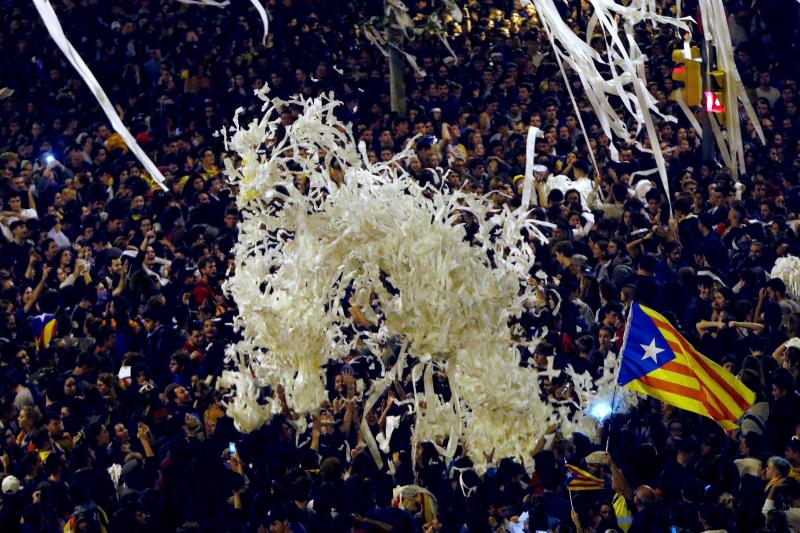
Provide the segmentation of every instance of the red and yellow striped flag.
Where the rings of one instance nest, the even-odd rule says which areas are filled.
[[[573,465],[567,464],[566,466],[568,470],[567,477],[568,482],[567,485],[568,490],[573,491],[599,490],[604,488],[605,482],[600,478]]]
[[[31,323],[31,327],[34,337],[35,347],[38,349],[49,347],[50,343],[57,333],[57,324],[56,317],[51,314],[44,313],[34,317]]]
[[[662,315],[652,309],[633,303],[625,335],[619,378],[619,384],[661,400],[674,406],[712,418],[726,430],[738,427],[738,421],[755,400],[755,394],[724,368],[698,352]]]

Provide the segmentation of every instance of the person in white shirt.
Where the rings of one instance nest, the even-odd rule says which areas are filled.
[[[590,208],[590,198],[595,191],[595,182],[588,176],[589,166],[587,162],[583,160],[576,160],[572,166],[573,180],[564,175],[550,175],[546,180],[544,187],[544,197],[554,189],[559,189],[566,195],[571,188],[579,192],[582,206],[584,212],[588,212]]]
[[[776,494],[783,485],[794,481],[789,478],[791,464],[782,457],[777,456],[769,458],[766,475],[768,481],[767,488],[767,496],[762,508],[762,512],[765,518],[768,518],[771,511],[776,508]],[[792,531],[796,531],[800,530],[800,501],[795,495],[792,501],[782,501],[781,506],[786,516],[787,522]],[[788,493],[792,494],[793,490]]]
[[[769,103],[772,108],[781,96],[781,92],[776,88],[771,85],[771,75],[769,71],[764,71],[759,73],[759,85],[755,90],[757,98],[765,98]]]
[[[63,233],[61,223],[57,218],[56,221],[52,228],[47,232],[47,237],[53,239],[60,248],[66,248],[71,247],[71,242],[67,236],[67,235]]]
[[[22,194],[17,191],[12,191],[6,198],[6,209],[0,212],[0,228],[5,238],[9,241],[13,241],[13,236],[10,230],[10,226],[14,221],[19,220],[37,219],[38,217],[33,200],[32,195],[29,194],[29,200],[32,206],[27,209],[22,209]]]

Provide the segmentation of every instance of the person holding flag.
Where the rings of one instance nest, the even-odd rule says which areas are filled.
[[[57,334],[57,327],[56,315],[49,313],[43,313],[32,318],[31,323],[31,330],[34,336],[34,342],[37,350],[49,347],[52,340]]]
[[[567,489],[570,491],[583,491],[600,490],[605,488],[605,479],[571,464],[566,464],[567,472]],[[601,466],[603,463],[603,452],[598,451],[588,455],[586,461],[590,468],[594,466]]]
[[[738,421],[755,401],[755,393],[724,368],[697,351],[666,318],[654,310],[633,302],[630,311],[623,342],[618,384],[682,409],[711,418],[727,431],[738,427]]]
[[[571,516],[573,523],[578,531],[587,531],[582,524],[588,517],[580,518],[573,501],[572,491],[584,492],[593,491],[601,491],[606,489],[606,482],[603,477],[603,466],[605,453],[600,451],[595,451],[586,456],[585,461],[587,465],[586,470],[565,462],[566,472],[566,486],[569,496],[571,511]],[[597,497],[593,494],[589,496],[592,499]]]
[[[570,464],[567,464],[567,487],[568,491],[582,491],[601,490],[605,487],[605,483],[603,479],[597,477],[582,469]]]
[[[48,348],[51,342],[57,335],[57,326],[56,313],[58,309],[58,301],[57,297],[53,291],[44,291],[45,284],[53,267],[45,266],[42,271],[41,280],[33,292],[26,311],[35,305],[41,313],[30,318],[30,326],[34,339],[34,343],[37,350]]]

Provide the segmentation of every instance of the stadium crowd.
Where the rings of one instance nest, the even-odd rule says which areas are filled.
[[[737,179],[715,161],[702,158],[702,137],[684,121],[672,98],[671,51],[680,41],[667,25],[637,28],[637,39],[648,57],[647,80],[660,109],[680,119],[656,124],[669,169],[671,200],[652,175],[635,174],[656,167],[650,154],[624,146],[616,163],[576,79],[570,79],[590,135],[585,139],[534,8],[505,0],[469,0],[463,23],[447,25],[455,58],[437,41],[408,44],[426,75],[407,70],[408,117],[391,114],[387,62],[358,26],[382,3],[269,0],[270,33],[262,46],[259,19],[244,1],[222,9],[148,0],[66,0],[55,5],[64,27],[134,134],[168,179],[167,193],[154,186],[46,32],[31,2],[0,1],[0,248],[0,477],[0,531],[181,532],[452,531],[788,532],[800,530],[800,306],[782,281],[767,276],[777,258],[800,252],[800,117],[797,98],[798,4],[792,1],[726,2],[739,72],[751,95],[767,144],[758,143],[753,125],[743,119],[747,172]],[[340,111],[374,159],[389,160],[417,134],[408,171],[421,181],[437,183],[436,167],[449,170],[446,186],[492,194],[497,205],[521,203],[527,126],[539,126],[534,217],[554,223],[549,245],[537,244],[538,267],[530,276],[542,289],[541,307],[523,315],[520,325],[528,337],[549,330],[534,352],[520,351],[522,366],[570,365],[597,375],[608,353],[619,351],[628,306],[635,300],[661,311],[705,354],[735,373],[758,397],[736,431],[724,432],[711,421],[648,399],[606,421],[600,442],[610,441],[609,454],[583,434],[564,435],[554,426],[527,458],[488,458],[490,469],[477,473],[462,450],[446,461],[429,442],[410,447],[413,416],[399,403],[413,388],[410,378],[396,385],[366,414],[359,398],[372,377],[376,355],[363,350],[328,368],[330,399],[302,432],[288,406],[265,429],[242,435],[225,414],[224,392],[217,387],[237,308],[220,287],[231,267],[239,214],[222,171],[220,129],[240,106],[252,116],[262,106],[252,93],[266,84],[280,97],[333,90],[344,104]],[[567,493],[565,460],[605,480],[604,489]],[[362,416],[376,435],[396,424],[379,469],[359,433]],[[593,12],[589,2],[556,3],[576,28],[585,28]],[[569,382],[542,379],[542,396],[570,398]],[[575,187],[564,191],[547,185],[549,175],[566,175]],[[414,2],[411,15],[425,17],[434,2]],[[599,168],[589,166],[591,149]]]

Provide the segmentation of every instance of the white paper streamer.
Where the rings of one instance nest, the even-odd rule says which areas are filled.
[[[119,484],[121,477],[122,466],[119,464],[112,464],[107,470],[116,490],[119,491]]]
[[[463,18],[459,5],[453,0],[446,0],[434,6],[441,11],[432,13],[416,24],[417,19],[412,19],[407,6],[404,2],[397,0],[385,0],[384,5],[384,17],[366,22],[362,27],[364,34],[368,41],[378,49],[384,57],[388,57],[387,47],[394,48],[401,53],[417,75],[424,77],[428,75],[418,64],[415,56],[405,51],[399,42],[390,38],[393,31],[400,32],[403,41],[408,42],[423,34],[427,34],[432,27],[432,37],[438,39],[449,53],[453,61],[457,61],[457,56],[448,42],[444,20],[449,16],[456,22],[461,22]]]
[[[230,0],[219,1],[215,0],[177,0],[180,2],[185,4],[204,5],[215,7],[222,8],[226,7],[230,5]]]
[[[393,494],[393,501],[397,501],[399,509],[403,509],[403,502],[407,500],[416,500],[419,495],[423,495],[427,497],[427,500],[432,507],[429,512],[436,517],[438,505],[435,496],[425,488],[418,485],[407,485],[395,487],[392,492]]]
[[[667,120],[674,121],[674,117],[661,115],[656,106],[656,101],[647,90],[647,82],[644,75],[644,58],[633,38],[633,26],[639,22],[666,23],[689,32],[688,18],[678,19],[657,14],[654,3],[643,0],[633,0],[630,5],[624,6],[609,0],[589,0],[595,10],[588,27],[592,30],[599,24],[606,40],[607,59],[603,58],[590,45],[592,33],[588,32],[585,41],[579,38],[563,20],[552,0],[533,0],[544,29],[550,40],[584,135],[586,131],[563,64],[567,64],[580,79],[587,98],[603,131],[613,141],[610,148],[612,160],[618,159],[614,138],[634,144],[646,151],[652,151],[656,160],[662,183],[669,199],[669,183],[651,113],[656,114]],[[624,120],[619,117],[616,109],[610,103],[609,96],[618,96],[629,113],[636,121],[638,129],[634,132],[629,132]],[[652,146],[647,150],[635,139],[643,125]],[[611,75],[608,79],[599,73],[598,65],[608,65]],[[594,154],[590,151],[593,165],[597,168]],[[627,38],[624,42],[619,35],[624,33]],[[626,88],[630,84],[633,90]]]
[[[398,357],[397,361],[392,369],[380,379],[373,383],[367,395],[367,399],[363,411],[365,415],[372,409],[377,401],[386,389],[391,386],[395,379],[401,379],[404,366],[407,346],[408,342],[404,342]],[[393,428],[391,430],[388,419],[383,443],[380,435],[376,441],[366,420],[366,416],[362,416],[360,428],[361,429],[362,437],[376,464],[381,469],[383,465],[383,461],[379,449],[386,453],[389,451],[383,448],[388,447]],[[397,421],[391,423],[394,425]]]
[[[800,258],[792,256],[781,258],[777,258],[769,277],[782,279],[786,286],[788,294],[795,300],[800,300]]]
[[[535,142],[536,138],[539,133],[539,129],[535,127],[531,126],[528,131],[526,143],[526,162],[524,178],[523,190],[520,209],[527,210],[530,205],[530,201],[532,194],[533,182],[534,178],[533,173],[533,169],[535,158]]]
[[[265,8],[259,0],[249,0],[254,7],[258,13],[261,19],[264,29],[264,35],[262,41],[263,44],[266,44],[267,37],[269,33],[269,17],[267,12]]]
[[[390,447],[391,437],[394,432],[394,430],[398,428],[401,418],[400,416],[387,416],[386,419],[384,432],[376,437],[376,440],[382,453],[387,454],[390,452]]]
[[[463,422],[456,404],[456,399],[452,398],[450,402],[443,402],[435,392],[432,379],[433,373],[433,365],[429,363],[417,365],[414,370],[422,368],[424,388],[424,392],[420,393],[415,390],[415,402],[417,417],[414,434],[417,440],[431,442],[439,454],[449,459],[454,456],[459,438],[462,433]],[[444,441],[444,438],[448,440],[447,448],[442,448],[439,443]],[[412,372],[412,379],[416,380]]]
[[[733,176],[736,180],[745,169],[745,163],[738,104],[741,103],[762,144],[765,144],[765,138],[759,121],[750,101],[737,69],[733,53],[733,48],[725,8],[721,0],[700,0],[699,4],[706,42],[716,48],[718,66],[726,72],[725,97],[727,109],[723,121],[714,114],[710,117],[714,134],[726,165],[731,169]],[[727,138],[723,137],[719,130],[720,122],[724,122]]]
[[[670,216],[672,215],[671,198],[669,187],[669,179],[667,175],[665,162],[661,148],[659,139],[649,109],[644,105],[640,105],[646,129],[650,142],[652,151],[667,198],[670,211]],[[632,27],[627,23],[626,28],[628,40],[631,47],[632,57],[634,60],[642,58],[640,51],[632,36]],[[643,84],[638,83],[634,83],[635,92],[640,104],[644,103],[647,95],[649,96]],[[636,65],[637,72],[641,77],[641,81],[645,79],[643,62]]]
[[[364,35],[370,43],[374,45],[380,52],[384,57],[388,57],[389,53],[386,49],[387,43],[385,37],[373,27],[369,25],[364,25]]]
[[[389,42],[389,46],[393,48],[403,55],[406,60],[415,72],[422,77],[427,76],[426,72],[420,68],[416,60],[415,56],[408,53],[394,43]]]
[[[269,33],[269,17],[265,8],[259,0],[249,0],[259,14],[264,28],[264,35],[261,42],[266,45],[266,40]],[[230,0],[218,1],[220,0],[177,0],[180,2],[186,4],[201,5],[222,8],[226,7],[230,5]]]
[[[698,134],[698,136],[702,136],[703,132],[702,126],[700,124],[694,114],[688,106],[685,101],[682,88],[678,88],[676,91],[676,101],[684,115]]]
[[[77,71],[99,103],[111,123],[112,127],[123,139],[128,147],[145,168],[150,176],[162,189],[166,190],[165,179],[157,167],[141,148],[125,126],[104,91],[91,71],[66,37],[57,16],[48,0],[32,0],[40,15],[50,35],[72,65]]]

